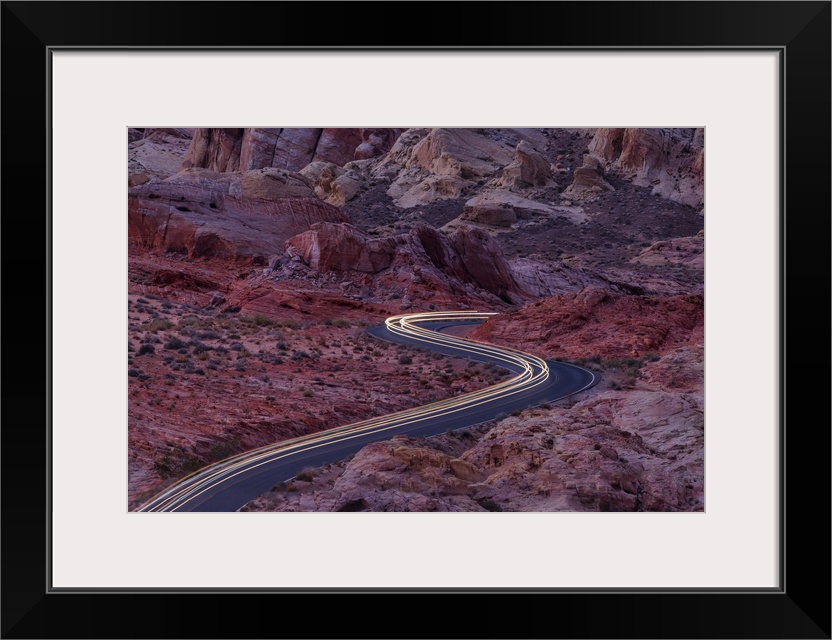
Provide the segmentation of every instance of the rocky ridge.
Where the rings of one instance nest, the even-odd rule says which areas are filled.
[[[368,447],[348,462],[308,472],[313,477],[279,489],[251,509],[314,510],[702,510],[703,230],[704,143],[702,130],[414,129],[147,129],[128,130],[131,330],[131,496],[151,491],[190,466],[279,438],[406,406],[474,384],[460,375],[449,387],[424,364],[400,385],[411,393],[396,397],[383,383],[398,356],[360,341],[360,326],[400,311],[469,308],[503,312],[475,332],[474,337],[574,361],[602,372],[603,384],[579,398],[554,407],[538,407],[481,428],[424,441],[403,440]],[[372,389],[329,386],[327,379],[349,368]],[[180,340],[186,353],[163,346]],[[230,420],[211,423],[219,410]],[[451,368],[461,373],[469,367],[462,361]],[[333,321],[352,327],[349,337]],[[320,399],[311,408],[305,391]]]

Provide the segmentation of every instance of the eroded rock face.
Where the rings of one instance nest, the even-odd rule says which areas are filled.
[[[363,170],[366,163],[354,161],[340,168],[337,164],[315,161],[309,164],[300,171],[314,186],[315,192],[318,197],[336,206],[341,206],[354,197],[362,187],[364,180]]]
[[[357,272],[389,275],[394,272],[407,277],[414,285],[426,285],[426,278],[442,289],[447,289],[449,278],[457,281],[456,285],[473,284],[505,302],[520,302],[528,300],[529,296],[521,290],[514,278],[510,268],[493,236],[476,227],[462,227],[448,237],[425,225],[419,225],[408,233],[384,239],[373,239],[349,224],[320,224],[313,226],[311,230],[289,240],[286,244],[287,255],[284,260],[290,260],[297,256],[308,266],[320,272]]]
[[[528,297],[521,292],[494,236],[483,230],[475,227],[457,229],[451,237],[451,243],[454,249],[459,256],[468,274],[478,285],[507,302],[520,302]]]
[[[273,167],[297,172],[314,160],[341,166],[355,159],[375,157],[388,150],[402,129],[318,128],[264,128],[212,129],[204,128],[195,130],[193,141],[182,168],[199,167],[221,172],[228,171],[249,170]]]
[[[694,207],[701,207],[704,199],[704,131],[700,129],[677,129],[637,128],[615,129],[599,128],[589,146],[589,153],[600,159],[607,168],[638,185],[653,187],[653,192],[674,201]]]
[[[313,223],[310,230],[290,239],[286,243],[286,249],[290,256],[300,256],[303,261],[313,269],[323,272],[334,271],[338,272],[355,271],[374,274],[386,269],[391,265],[395,251],[395,242],[391,239],[372,239],[352,225],[341,223]]]
[[[216,172],[235,171],[240,170],[240,156],[244,129],[238,128],[197,128],[181,168],[206,168]]]
[[[317,199],[309,186],[284,173],[223,174],[201,171],[189,171],[164,181],[155,180],[130,190],[128,197],[128,238],[131,243],[150,250],[185,254],[189,257],[213,257],[262,261],[272,254],[281,253],[286,240],[309,229],[314,222],[347,222],[347,218],[340,210]],[[264,199],[246,193],[259,195],[280,193],[287,196],[279,199]]]
[[[529,258],[516,258],[508,262],[515,280],[519,283],[521,289],[536,297],[546,297],[577,292],[588,287],[600,288],[615,293],[643,295],[650,292],[638,284],[625,280],[613,278],[608,274],[586,267],[572,265],[557,261],[542,261]]]
[[[306,179],[300,174],[274,168],[265,168],[257,170],[242,172],[240,176],[240,191],[244,197],[274,200],[297,198],[313,198],[316,194]]]
[[[464,129],[411,129],[402,135],[386,157],[374,170],[375,175],[384,175],[393,180],[387,192],[400,207],[407,208],[441,199],[458,198],[479,181],[492,176],[497,169],[510,163],[514,155],[514,149],[504,142],[493,139],[480,130]]]

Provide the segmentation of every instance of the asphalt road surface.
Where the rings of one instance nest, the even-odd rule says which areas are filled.
[[[388,318],[384,326],[371,328],[368,333],[378,338],[484,362],[492,362],[511,371],[513,377],[490,387],[403,411],[281,442],[244,453],[206,467],[165,490],[136,510],[140,512],[174,511],[233,512],[282,481],[288,481],[305,468],[340,461],[372,442],[386,440],[397,434],[424,437],[475,425],[493,419],[498,415],[561,399],[589,388],[597,382],[597,376],[588,370],[569,364],[545,360],[520,351],[477,342],[442,333],[443,329],[460,324],[477,323],[494,314],[461,311],[412,314]]]

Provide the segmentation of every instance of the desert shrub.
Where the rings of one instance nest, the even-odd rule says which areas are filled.
[[[412,364],[413,360],[411,356],[403,355],[399,357],[398,362],[401,365],[408,365]]]
[[[177,350],[185,348],[188,344],[180,339],[175,337],[171,337],[164,345],[164,348],[168,350]]]
[[[151,354],[155,353],[155,349],[153,345],[149,344],[142,344],[139,349],[137,353],[139,355]]]
[[[168,320],[162,319],[157,319],[143,325],[141,327],[147,331],[154,332],[161,330],[167,330],[173,327],[173,323]]]
[[[276,321],[266,316],[258,314],[250,317],[250,321],[257,326],[272,326],[276,324]]]
[[[205,344],[198,340],[192,340],[188,345],[193,348],[195,354],[197,354],[212,350],[214,348]]]

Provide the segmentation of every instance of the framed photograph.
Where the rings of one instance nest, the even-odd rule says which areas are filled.
[[[411,615],[405,633],[369,623],[360,636],[437,636],[437,625],[464,602],[488,609],[452,635],[519,637],[830,637],[828,377],[818,339],[829,334],[830,158],[830,2],[668,3],[468,3],[382,5],[286,3],[80,3],[3,2],[5,235],[6,351],[7,418],[3,434],[2,637],[250,637],[271,635],[284,602],[328,607],[302,637],[350,637],[349,620],[369,618],[374,596],[420,595],[434,615]],[[661,374],[677,380],[665,403],[682,403],[705,429],[696,454],[683,433],[668,435],[666,458],[677,461],[684,505],[627,486],[630,449],[612,448],[585,430],[581,442],[615,490],[565,502],[524,502],[525,508],[501,509],[502,494],[474,490],[478,462],[449,430],[441,452],[469,482],[467,494],[437,502],[332,501],[282,483],[269,498],[192,513],[136,513],[207,501],[208,482],[174,495],[178,478],[214,462],[240,473],[234,457],[251,448],[250,433],[187,450],[174,430],[156,434],[158,411],[254,424],[257,412],[287,390],[271,377],[297,375],[292,391],[313,423],[335,397],[315,359],[337,347],[350,362],[375,361],[389,375],[413,364],[413,354],[345,342],[365,316],[320,316],[321,331],[295,336],[295,320],[257,311],[254,280],[303,271],[303,287],[335,291],[341,308],[379,284],[371,278],[337,280],[320,268],[322,232],[345,216],[370,222],[383,197],[411,213],[383,233],[360,232],[363,253],[349,258],[375,275],[386,245],[453,221],[448,202],[491,229],[474,243],[461,230],[442,246],[449,265],[477,259],[497,274],[562,240],[556,259],[592,293],[611,287],[604,261],[629,223],[645,230],[627,264],[678,261],[645,284],[617,276],[648,304],[605,325],[636,334],[637,314],[676,314],[699,333],[700,391],[684,387],[691,356],[669,328],[667,352],[645,343],[612,361],[583,357],[580,346],[601,338],[582,332],[563,366],[604,374],[606,399]],[[275,184],[327,209],[272,247],[270,226],[242,232],[253,256],[244,267],[230,259],[220,277],[246,283],[246,298],[207,285],[218,271],[162,269],[129,247],[147,240],[173,265],[198,240],[202,255],[225,256],[224,232],[206,232]],[[454,318],[419,318],[433,329],[464,326],[471,305],[556,315],[567,300],[551,287],[532,297],[475,276],[456,283]],[[433,145],[453,167],[459,135],[491,147],[469,160],[488,168],[424,177],[402,167],[387,176],[379,158]],[[376,308],[396,315],[442,311],[443,289],[416,267],[407,283],[389,280]],[[500,381],[500,372],[443,361],[444,370],[416,380],[401,408],[429,400],[440,383],[459,396]],[[608,242],[574,262],[581,221],[554,222],[504,242],[506,258],[490,253],[487,237],[539,221],[542,207],[554,216],[607,220]],[[295,167],[301,134],[272,143],[265,163],[251,139],[289,129],[331,136],[328,150]],[[622,178],[619,158],[627,144],[662,157],[664,173]],[[358,403],[375,398],[380,416],[401,390],[376,372],[350,389]],[[548,440],[554,413],[532,419],[540,445],[568,469],[577,440]],[[188,239],[170,218],[151,229],[160,183],[183,218],[202,230]],[[224,201],[189,205],[188,194],[209,179],[225,184]],[[701,213],[698,229],[669,225],[669,203]],[[621,440],[620,414],[656,411],[622,401],[602,408]],[[228,398],[201,396],[192,379],[227,380]],[[35,194],[33,210],[17,213],[12,195],[22,186]],[[160,628],[157,615],[183,610],[192,605],[178,629]],[[681,159],[638,132],[675,137]],[[633,193],[625,216],[599,193]],[[536,340],[503,327],[515,349],[529,351]],[[216,308],[224,329],[200,324],[200,308]],[[407,323],[387,326],[392,336],[419,337]],[[670,308],[657,307],[649,292],[675,295]],[[485,464],[499,464],[507,449],[491,445]],[[277,355],[257,357],[260,339],[276,344]],[[630,448],[646,460],[657,453],[641,440]],[[297,468],[294,479],[310,484],[318,472]],[[177,297],[153,297],[176,278]],[[137,139],[154,157],[138,165]],[[34,318],[46,318],[43,331],[25,332]],[[263,387],[254,403],[243,379]],[[229,166],[261,173],[228,177]]]

